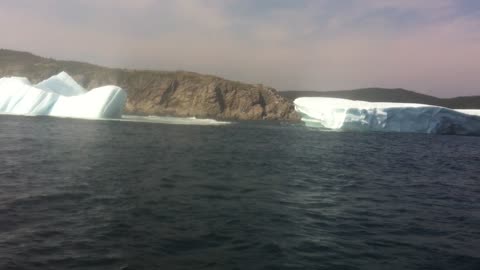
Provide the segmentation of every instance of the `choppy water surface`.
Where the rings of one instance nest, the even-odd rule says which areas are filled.
[[[242,123],[214,126],[173,125],[114,121],[92,121],[35,117],[0,116],[0,269],[453,269],[480,269],[480,137],[438,136],[407,134],[375,134],[320,132],[297,126],[266,123]]]

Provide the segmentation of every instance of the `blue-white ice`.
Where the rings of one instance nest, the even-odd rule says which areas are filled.
[[[33,86],[27,78],[19,77],[6,77],[0,79],[0,113],[8,114],[27,115],[42,115],[64,117],[98,119],[107,118],[117,118],[121,117],[126,101],[126,94],[124,90],[116,86],[104,86],[87,91],[65,72],[62,72],[57,75],[51,77]]]
[[[308,97],[299,98],[294,101],[296,111],[302,116],[302,120],[308,126],[334,130],[357,131],[409,132],[439,134],[480,135],[480,110],[455,110],[442,107],[421,104],[399,103],[377,103],[334,98]]]

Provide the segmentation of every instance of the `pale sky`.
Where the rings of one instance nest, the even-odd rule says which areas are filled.
[[[42,0],[0,0],[0,47],[28,51],[47,57],[84,61],[107,66],[143,69],[170,70],[186,70],[216,75],[229,79],[272,86],[280,90],[335,90],[372,87],[404,88],[442,97],[465,95],[480,95],[480,1],[475,0],[218,0]]]

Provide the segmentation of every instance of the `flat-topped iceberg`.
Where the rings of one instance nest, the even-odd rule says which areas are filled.
[[[121,117],[126,101],[126,94],[124,90],[116,86],[104,86],[87,91],[65,72],[62,72],[33,86],[27,78],[19,77],[5,77],[0,79],[0,113],[8,114],[27,115],[41,115],[76,118],[117,118]]]
[[[378,103],[335,98],[309,97],[298,98],[294,102],[296,111],[302,116],[302,120],[308,126],[333,130],[356,131],[410,132],[420,133],[443,134],[474,135],[480,135],[480,110],[455,110],[442,107],[421,104],[399,103]]]

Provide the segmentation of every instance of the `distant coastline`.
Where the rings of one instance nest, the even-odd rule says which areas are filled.
[[[84,87],[90,89],[103,85],[118,85],[127,91],[127,101],[125,109],[126,114],[165,116],[208,118],[220,120],[260,120],[299,121],[300,117],[295,111],[293,100],[299,97],[333,97],[374,102],[389,102],[416,103],[440,106],[455,109],[480,109],[480,96],[460,97],[443,99],[403,89],[370,88],[351,90],[318,92],[314,91],[278,91],[273,88],[257,84],[250,84],[228,80],[214,76],[182,71],[169,71],[131,70],[105,67],[76,61],[64,61],[41,57],[30,53],[4,49],[0,49],[0,77],[11,76],[21,76],[29,78],[34,84],[62,71],[66,71]]]
[[[118,85],[128,93],[125,114],[186,117],[209,118],[220,120],[267,120],[298,121],[299,118],[294,109],[293,103],[279,94],[275,89],[266,86],[249,84],[227,80],[214,76],[182,71],[170,71],[132,70],[108,68],[86,63],[73,61],[63,61],[37,56],[28,52],[0,49],[0,77],[15,76],[27,77],[32,83],[36,83],[64,71],[69,74],[86,89],[91,89],[103,85]]]
[[[480,109],[480,96],[466,96],[450,98],[440,98],[428,95],[422,94],[412,91],[399,88],[394,89],[380,88],[361,88],[363,89],[332,91],[283,91],[279,93],[290,101],[300,97],[325,97],[340,98],[373,102],[388,102],[411,103],[425,104],[445,107],[453,109]]]

